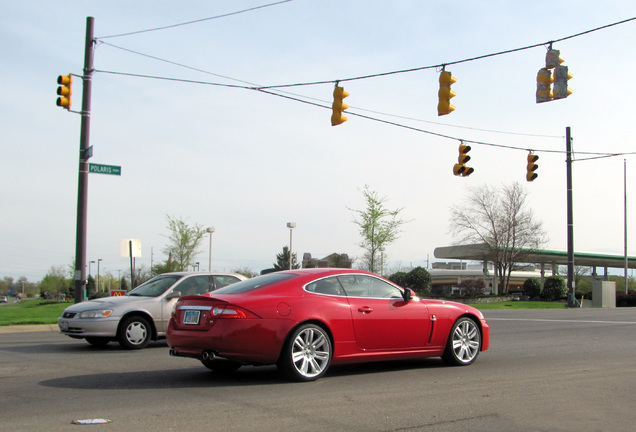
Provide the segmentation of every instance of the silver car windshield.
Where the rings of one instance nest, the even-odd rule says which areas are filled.
[[[173,286],[175,282],[181,278],[181,276],[173,276],[158,276],[148,281],[134,289],[125,295],[130,296],[134,296],[157,297],[162,294],[172,286]]]

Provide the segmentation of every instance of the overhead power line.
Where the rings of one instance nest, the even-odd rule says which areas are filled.
[[[216,83],[203,81],[138,74],[120,72],[103,70],[95,70],[95,72],[109,74],[160,80],[181,82],[185,83],[223,87],[256,91],[270,95],[330,110],[332,106],[324,105],[289,94],[284,94],[278,93],[272,90],[255,87],[230,84]],[[506,149],[550,153],[566,153],[561,150],[529,148],[468,139],[435,132],[412,126],[350,111],[346,112],[350,115],[401,128],[442,138],[474,144]],[[576,152],[576,154],[583,155],[589,155],[595,158],[603,158],[636,153],[582,152]]]
[[[342,82],[366,79],[374,78],[398,74],[407,73],[429,69],[437,69],[446,66],[464,63],[502,55],[535,48],[543,46],[549,46],[554,43],[574,38],[621,24],[636,20],[636,17],[634,17],[617,22],[592,29],[572,35],[546,42],[530,45],[524,47],[511,49],[489,54],[480,55],[475,57],[432,65],[400,70],[379,73],[347,78],[341,78],[337,80],[331,79],[331,80],[308,82],[292,84],[285,84],[260,87],[264,89],[306,86],[333,83],[337,81]]]
[[[320,104],[329,102],[282,91],[283,88],[316,85],[320,85],[379,77],[436,68],[502,55],[543,46],[551,47],[553,43],[563,41],[636,20],[634,17],[546,42],[455,61],[420,67],[341,79],[277,85],[263,86],[196,68],[101,41],[104,37],[95,39],[109,46],[142,56],[199,72],[238,82],[246,85],[235,85],[157,76],[100,70],[95,70],[97,72],[143,78],[155,79],[232,88],[247,89],[327,109],[332,107]],[[434,132],[415,127],[354,112],[347,110],[349,114],[366,119],[444,138],[481,145],[517,150],[539,152],[564,153],[561,151],[546,149],[535,149],[471,140]],[[106,37],[115,37],[175,27],[236,14],[288,2],[293,0],[286,0],[223,15],[175,25],[111,36]],[[633,153],[612,153],[581,152],[577,154],[593,156],[587,159],[611,157]],[[501,133],[548,138],[564,138],[562,137],[503,132],[471,128],[465,128],[495,133]],[[435,124],[440,123],[430,122],[357,108],[362,111],[411,120]]]
[[[152,32],[183,26],[189,25],[202,22],[216,19],[223,18],[248,12],[281,4],[293,1],[294,0],[282,0],[277,2],[259,6],[215,16],[171,25],[160,27],[143,30],[135,31],[130,32],[106,36],[99,37],[96,39],[102,39],[120,37],[134,35],[142,33]]]

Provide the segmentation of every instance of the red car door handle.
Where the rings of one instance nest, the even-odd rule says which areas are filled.
[[[364,314],[369,313],[373,311],[373,309],[367,306],[366,306],[358,308],[358,311]]]

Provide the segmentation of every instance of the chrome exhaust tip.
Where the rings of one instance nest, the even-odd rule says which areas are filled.
[[[208,351],[204,351],[202,354],[202,359],[205,360],[213,360],[215,356],[213,352]]]

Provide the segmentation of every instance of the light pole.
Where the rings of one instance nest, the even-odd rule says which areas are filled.
[[[211,258],[212,240],[212,233],[216,232],[214,227],[208,227],[205,231],[209,233],[209,266],[208,270],[211,272]]]
[[[96,292],[99,292],[99,288],[100,272],[100,263],[102,260],[103,259],[98,259],[97,262],[97,273],[96,288]]]
[[[385,249],[383,245],[381,248],[380,246],[380,265],[381,263],[380,274],[382,276],[384,276],[384,253]]]
[[[292,267],[293,260],[292,247],[292,234],[293,230],[296,226],[296,222],[289,222],[288,221],[287,226],[290,230],[290,237],[289,256],[289,268],[291,271]]]
[[[91,277],[91,263],[96,263],[94,262],[96,261],[93,260],[89,261],[89,266],[88,276],[86,281],[84,285],[84,288],[83,299],[86,299],[87,297],[88,278]]]

